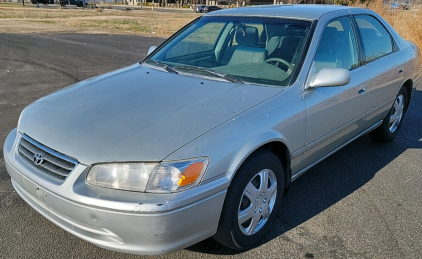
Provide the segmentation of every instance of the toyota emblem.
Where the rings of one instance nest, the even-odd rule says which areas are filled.
[[[37,153],[33,156],[33,161],[35,165],[41,165],[44,161],[44,156],[42,155],[43,154]]]

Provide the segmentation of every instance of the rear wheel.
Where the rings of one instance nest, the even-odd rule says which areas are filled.
[[[284,186],[284,177],[282,165],[277,157],[271,152],[263,150],[251,156],[241,167],[237,172],[227,193],[217,232],[213,239],[220,243],[235,250],[242,250],[254,247],[265,237],[277,215],[283,194]]]
[[[377,141],[381,141],[385,142],[393,140],[397,135],[402,123],[406,109],[407,99],[408,98],[407,94],[407,90],[403,87],[402,87],[397,95],[393,105],[384,119],[381,125],[370,133],[371,138]]]

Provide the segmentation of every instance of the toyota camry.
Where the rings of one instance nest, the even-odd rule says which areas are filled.
[[[141,254],[163,254],[183,248],[210,237],[233,249],[242,250],[257,246],[268,232],[293,181],[309,169],[344,146],[367,132],[376,141],[391,141],[397,136],[410,103],[413,90],[421,76],[421,53],[415,44],[402,38],[383,18],[370,10],[338,6],[284,5],[237,8],[216,11],[197,18],[157,47],[151,47],[148,56],[136,64],[80,82],[44,97],[27,106],[22,112],[16,129],[12,130],[5,141],[3,150],[6,167],[16,191],[27,203],[53,223],[76,236],[101,247],[121,252]]]

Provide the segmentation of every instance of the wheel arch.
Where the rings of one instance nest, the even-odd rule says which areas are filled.
[[[291,179],[292,174],[291,171],[291,158],[289,150],[287,146],[282,142],[276,141],[272,141],[258,148],[258,150],[263,149],[269,150],[270,151],[276,155],[280,161],[283,167],[284,173],[284,196],[288,196],[287,195],[290,189]]]
[[[258,244],[266,235],[275,219],[281,204],[282,199],[276,198],[277,202],[274,203],[274,207],[268,215],[268,221],[256,232],[250,235],[246,236],[240,226],[239,218],[242,201],[242,197],[248,182],[252,181],[255,178],[257,166],[262,171],[264,163],[257,164],[257,161],[266,160],[269,164],[269,168],[273,168],[275,165],[278,169],[280,166],[274,163],[278,159],[281,161],[283,169],[287,167],[284,163],[290,164],[290,157],[284,155],[288,154],[288,145],[281,141],[273,139],[256,146],[254,149],[247,149],[245,146],[238,155],[235,160],[241,159],[241,163],[236,163],[237,168],[232,177],[232,181],[226,195],[220,216],[217,231],[213,238],[218,242],[232,249],[239,250],[243,250],[251,248]],[[277,188],[281,193],[281,187],[284,187],[283,195],[286,193],[286,182],[291,182],[284,180],[284,186],[278,185]],[[254,213],[260,213],[262,212],[255,209]],[[274,155],[268,156],[271,151]],[[284,171],[290,172],[290,168]],[[247,154],[248,155],[242,156],[239,154]],[[251,152],[246,153],[246,149]],[[264,192],[259,195],[260,198]],[[252,200],[258,201],[258,198]],[[288,180],[290,177],[286,177]]]
[[[244,158],[238,163],[236,169],[233,171],[237,172],[240,167],[252,156],[256,153],[262,150],[267,150],[275,154],[281,163],[283,168],[284,174],[284,196],[286,196],[290,190],[291,178],[291,155],[287,144],[281,139],[272,139],[255,146],[255,148],[250,150]],[[234,177],[235,173],[232,177]]]

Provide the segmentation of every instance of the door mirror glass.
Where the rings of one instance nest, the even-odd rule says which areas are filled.
[[[350,71],[346,69],[342,68],[323,68],[317,73],[311,81],[309,85],[309,87],[313,88],[320,87],[325,87],[340,86],[347,85],[350,81]]]

